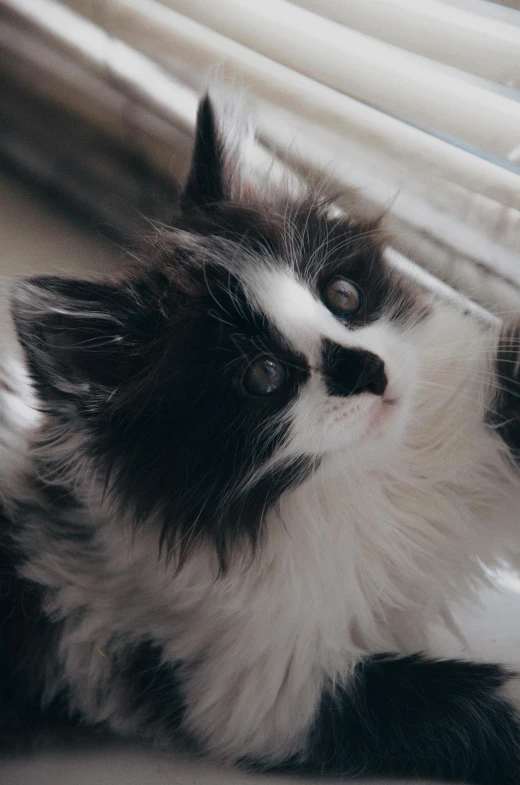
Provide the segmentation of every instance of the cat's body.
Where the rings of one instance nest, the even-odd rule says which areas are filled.
[[[513,784],[520,779],[520,724],[513,699],[517,681],[498,666],[430,660],[418,654],[427,649],[430,624],[448,620],[450,603],[479,589],[487,567],[497,566],[519,544],[520,473],[512,461],[517,444],[517,333],[486,326],[416,289],[386,266],[372,231],[335,216],[317,200],[282,201],[267,208],[240,192],[237,169],[225,170],[225,142],[217,135],[211,105],[205,101],[199,115],[199,136],[180,229],[162,238],[148,269],[136,270],[118,284],[41,279],[23,285],[15,295],[14,317],[44,411],[38,424],[18,397],[19,383],[6,382],[1,390],[0,497],[3,501],[3,629],[8,631],[0,661],[0,726],[38,722],[38,707],[167,745],[179,734],[220,758],[272,765],[298,765],[330,772],[435,775],[480,783]]]

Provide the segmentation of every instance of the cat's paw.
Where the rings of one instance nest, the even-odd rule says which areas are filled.
[[[498,342],[495,362],[496,392],[490,419],[504,441],[510,449],[516,460],[520,462],[520,319],[504,323]]]

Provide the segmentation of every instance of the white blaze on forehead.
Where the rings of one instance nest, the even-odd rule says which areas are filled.
[[[316,298],[306,285],[295,277],[291,271],[262,269],[248,275],[247,284],[256,304],[294,349],[304,353],[314,361],[318,360],[323,337],[346,345],[348,333],[320,300]]]

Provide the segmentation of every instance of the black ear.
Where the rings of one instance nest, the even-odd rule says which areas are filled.
[[[232,104],[230,100],[218,101],[207,93],[202,99],[198,109],[195,134],[195,144],[189,176],[181,200],[182,207],[187,210],[195,208],[207,208],[220,202],[240,198],[243,176],[242,167],[244,163],[242,154],[245,143],[252,139],[251,125],[247,117],[242,111],[240,103]]]
[[[25,352],[30,372],[44,399],[60,397],[81,397],[94,390],[98,393],[109,393],[137,370],[146,355],[146,345],[156,329],[151,313],[145,309],[135,283],[116,284],[41,276],[16,284],[12,297],[12,313],[19,338]]]

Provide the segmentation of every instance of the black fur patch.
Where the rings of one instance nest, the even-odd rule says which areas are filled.
[[[207,94],[201,101],[198,109],[196,126],[195,143],[192,166],[182,198],[184,207],[188,209],[194,205],[205,205],[210,206],[231,198],[226,182],[225,172],[226,160],[223,141],[219,136],[215,111]]]
[[[515,460],[520,463],[520,322],[505,323],[499,341],[495,369],[499,391],[496,397],[488,420],[496,427],[497,431],[510,449]]]
[[[306,767],[325,773],[353,776],[366,775],[413,777],[461,781],[477,785],[516,785],[520,780],[520,721],[512,706],[500,696],[500,689],[510,675],[497,665],[450,660],[440,661],[430,660],[418,655],[396,658],[381,655],[368,658],[359,664],[350,685],[324,694],[310,736],[305,756]]]
[[[42,611],[42,592],[38,585],[19,577],[18,568],[22,560],[14,546],[10,535],[11,521],[0,511],[0,751],[11,751],[19,745],[32,744],[37,736],[44,732],[72,724],[78,719],[69,714],[67,696],[65,692],[59,695],[49,704],[43,705],[42,698],[47,675],[46,665],[51,659],[59,636],[59,625],[51,622]]]
[[[123,653],[115,664],[114,679],[119,681],[127,697],[127,704],[125,708],[130,714],[138,713],[142,727],[154,733],[158,729],[163,738],[168,733],[173,740],[179,730],[184,714],[184,703],[180,686],[180,680],[177,673],[179,667],[162,662],[162,649],[150,641],[145,641],[138,646]]]
[[[169,550],[181,541],[177,554],[181,560],[202,537],[214,542],[223,568],[231,545],[245,536],[254,546],[261,536],[261,520],[286,487],[302,481],[312,466],[302,458],[268,473],[248,490],[240,489],[250,475],[267,461],[285,437],[285,427],[266,427],[293,399],[309,371],[302,357],[290,351],[264,319],[250,309],[239,284],[218,268],[206,268],[204,291],[199,292],[196,273],[192,282],[195,294],[187,296],[185,282],[179,284],[175,269],[145,273],[121,285],[57,280],[53,278],[36,278],[19,293],[15,313],[32,375],[52,418],[83,435],[86,454],[93,461],[109,492],[115,494],[122,506],[131,506],[138,522],[159,511],[163,527],[162,539]],[[254,400],[243,393],[240,379],[250,363],[261,354],[274,354],[290,368],[290,380],[278,394]],[[38,317],[30,316],[29,301]]]

